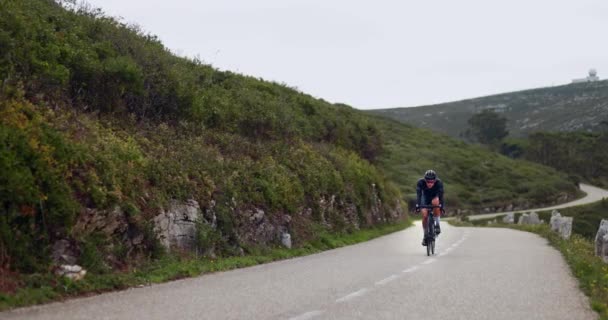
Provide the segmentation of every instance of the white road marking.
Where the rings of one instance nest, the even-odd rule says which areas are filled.
[[[369,290],[364,288],[364,289],[359,290],[348,295],[343,297],[336,300],[336,303],[341,303],[363,295]]]
[[[375,283],[375,285],[384,285],[398,278],[400,276],[396,275],[392,275],[388,277]]]
[[[427,265],[435,262],[437,260],[434,258],[430,258],[432,259],[426,260],[426,261],[421,264],[423,264]]]
[[[314,311],[306,312],[306,313],[299,315],[295,317],[289,318],[289,320],[304,320],[311,319],[324,313],[325,312],[320,310],[316,310]]]
[[[412,272],[418,269],[420,267],[416,266],[413,266],[415,267],[411,267],[402,271],[403,273],[407,273]]]

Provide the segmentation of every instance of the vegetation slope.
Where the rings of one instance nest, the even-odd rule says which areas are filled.
[[[512,137],[524,137],[531,133],[539,131],[557,132],[584,131],[591,131],[596,132],[601,130],[601,123],[608,120],[608,80],[595,82],[572,84],[507,93],[434,105],[406,108],[394,108],[374,110],[369,112],[380,115],[419,127],[426,127],[459,139],[468,127],[467,121],[475,114],[485,110],[493,110],[499,113],[507,119],[507,129]]]
[[[348,232],[404,219],[403,191],[410,194],[419,175],[430,167],[435,168],[446,183],[450,205],[463,208],[552,203],[574,194],[574,184],[561,174],[543,167],[503,157],[437,134],[371,116],[342,104],[331,104],[279,84],[217,70],[197,60],[175,57],[153,36],[106,16],[102,11],[88,8],[67,9],[50,0],[0,1],[0,80],[0,258],[0,269],[23,274],[48,274],[54,266],[52,254],[57,243],[68,243],[78,262],[94,274],[124,271],[164,255],[154,230],[153,218],[173,204],[196,200],[204,217],[198,226],[194,253],[210,257],[255,254],[259,248],[277,246],[279,232],[290,232],[295,248],[319,239],[319,234]]]

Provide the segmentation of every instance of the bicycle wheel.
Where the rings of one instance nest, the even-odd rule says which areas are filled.
[[[427,256],[430,256],[431,254],[431,243],[430,245],[428,238],[427,240],[427,244],[426,248],[427,252]]]
[[[430,219],[429,220],[428,231],[427,250],[430,254],[426,254],[429,255],[434,255],[435,237],[435,222],[433,218],[432,218]]]

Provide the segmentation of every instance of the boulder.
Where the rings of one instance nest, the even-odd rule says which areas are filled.
[[[595,255],[601,257],[605,263],[608,263],[608,220],[602,219],[597,233],[595,239]]]
[[[87,271],[80,266],[78,265],[61,265],[56,269],[55,274],[59,276],[63,276],[71,279],[75,281],[77,281],[83,279],[87,272]]]
[[[551,230],[556,232],[559,231],[559,226],[561,218],[562,218],[560,213],[556,210],[553,210],[550,221],[551,229]]]
[[[525,213],[521,215],[518,221],[518,224],[521,225],[528,224],[529,220],[529,214]]]
[[[515,223],[514,213],[508,213],[505,217],[504,215],[502,222],[507,224],[511,224]]]
[[[571,235],[572,229],[573,218],[571,217],[561,217],[560,220],[559,225],[559,229],[558,231],[560,235],[563,239],[569,239]]]
[[[285,232],[281,234],[281,242],[283,246],[290,249],[292,246],[291,240],[291,236],[289,233]]]
[[[528,223],[528,224],[535,225],[539,224],[541,223],[538,215],[536,212],[532,212],[529,214]]]
[[[552,215],[550,220],[550,224],[551,230],[559,233],[562,238],[567,239],[571,236],[573,219],[572,217],[563,217],[557,210],[553,210]]]

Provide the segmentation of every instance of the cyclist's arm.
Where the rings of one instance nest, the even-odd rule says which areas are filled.
[[[419,205],[421,204],[421,194],[422,192],[420,180],[419,180],[416,187],[417,199],[416,204]]]

